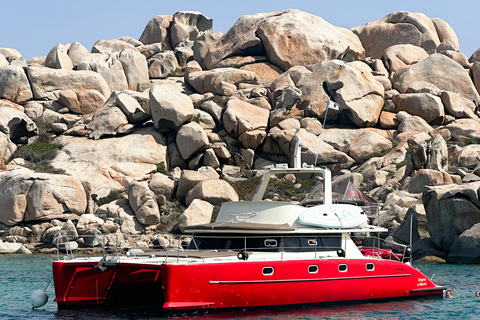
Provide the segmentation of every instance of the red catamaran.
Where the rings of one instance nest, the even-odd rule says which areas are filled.
[[[214,223],[186,227],[191,239],[188,249],[181,249],[122,255],[118,254],[81,258],[67,258],[53,262],[53,271],[56,299],[59,309],[124,306],[158,306],[168,311],[188,311],[200,309],[223,309],[352,302],[364,302],[425,297],[442,297],[445,287],[435,285],[431,280],[405,260],[407,255],[397,255],[403,261],[363,255],[352,239],[352,235],[369,234],[388,230],[367,224],[367,217],[360,207],[352,204],[332,203],[331,174],[328,169],[300,165],[300,150],[297,142],[293,169],[283,165],[265,173],[252,200],[224,203]],[[322,175],[324,190],[323,202],[303,204],[262,200],[271,176],[285,173]]]

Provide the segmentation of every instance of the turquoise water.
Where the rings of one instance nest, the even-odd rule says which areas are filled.
[[[253,312],[249,311],[241,312],[204,315],[200,314],[189,316],[188,319],[300,319],[304,320],[311,319],[447,319],[451,318],[480,319],[480,298],[474,297],[475,291],[480,291],[480,265],[465,265],[419,264],[413,265],[432,278],[436,283],[457,290],[452,299],[425,300],[419,300],[330,307],[311,307],[302,309],[283,311],[271,311],[265,310]],[[63,319],[67,320],[100,319],[162,319],[153,312],[130,312],[126,314],[124,310],[118,311],[57,311],[56,305],[53,301],[54,295],[53,283],[46,289],[50,300],[45,306],[39,309],[32,310],[30,298],[33,291],[39,289],[44,289],[47,285],[51,278],[51,263],[56,257],[52,255],[0,255],[0,319],[30,319]],[[182,317],[173,317],[170,319],[182,319]]]

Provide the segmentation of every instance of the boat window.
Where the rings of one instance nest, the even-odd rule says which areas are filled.
[[[348,265],[346,264],[341,264],[338,266],[338,270],[341,272],[346,272],[348,269]]]
[[[263,273],[263,275],[272,275],[274,272],[274,268],[270,266],[268,267],[264,267],[262,271]]]
[[[277,240],[275,239],[266,239],[264,243],[265,245],[265,247],[276,247],[277,245]]]
[[[308,268],[308,272],[311,273],[317,273],[318,271],[318,265],[310,265]]]
[[[366,266],[366,270],[369,271],[373,271],[375,268],[375,264],[373,263],[367,263]]]
[[[312,246],[316,246],[317,244],[317,243],[316,239],[309,239],[308,241],[308,245]]]

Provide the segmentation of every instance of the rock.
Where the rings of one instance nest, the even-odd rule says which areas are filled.
[[[210,223],[212,216],[214,206],[208,202],[198,199],[194,199],[190,204],[186,210],[181,214],[178,220],[178,226],[182,232],[184,232],[184,228],[191,225],[202,224]]]
[[[152,177],[148,184],[149,189],[154,193],[157,198],[162,195],[169,199],[172,197],[172,193],[175,185],[174,181],[164,174],[157,172]]]
[[[205,152],[202,160],[204,165],[211,167],[215,169],[220,167],[220,163],[216,155],[214,150],[212,148],[208,148],[210,149],[205,150]]]
[[[184,125],[178,130],[176,137],[176,142],[177,146],[182,146],[179,149],[181,155],[183,159],[187,160],[189,158],[195,153],[200,150],[202,150],[209,144],[208,137],[202,127],[198,123],[194,122],[189,123]]]
[[[398,11],[389,14],[382,18],[376,21],[370,22],[363,26],[352,28],[353,32],[358,35],[365,49],[365,55],[374,58],[380,58],[384,50],[394,45],[401,44],[409,44],[421,47],[428,52],[433,52],[437,46],[441,43],[437,30],[433,21],[425,15],[421,13],[414,13],[402,11]]]
[[[43,173],[35,173],[27,169],[18,169],[4,172],[0,176],[0,183],[4,198],[1,202],[3,212],[8,212],[0,217],[0,222],[8,226],[24,221],[50,220],[56,217],[62,217],[66,214],[76,214],[80,215],[85,212],[87,203],[84,188],[78,179],[69,176]]]
[[[385,50],[382,54],[382,60],[386,62],[386,66],[389,72],[396,72],[402,68],[413,64],[428,57],[429,56],[425,49],[421,47],[415,45],[409,44],[400,44],[396,45],[393,45],[385,49]]]
[[[480,187],[480,181],[467,184],[459,185],[450,185],[431,187],[427,187],[423,193],[422,198],[426,212],[428,221],[428,228],[432,241],[440,248],[448,252],[451,247],[461,234],[475,225],[480,222],[480,202],[478,198],[478,191]]]
[[[362,127],[372,126],[376,124],[382,109],[383,105],[384,88],[373,76],[369,67],[365,64],[360,62],[346,63],[342,61],[335,60],[319,62],[309,67],[313,73],[303,75],[297,84],[302,93],[302,101],[298,108],[304,108],[308,106],[310,112],[320,118],[324,118],[328,103],[331,100],[337,103],[340,109],[340,114],[344,110],[347,117],[356,125]],[[336,112],[329,112],[333,119],[336,119]]]
[[[430,238],[425,238],[417,240],[413,243],[412,247],[413,251],[412,253],[414,260],[425,261],[431,261],[443,263],[445,262],[448,253],[441,249],[436,246]]]
[[[149,73],[147,64],[145,56],[141,54],[138,50],[134,49],[125,49],[120,52],[118,59],[121,63],[124,70],[128,85],[128,89],[133,90],[137,90],[138,86],[144,83],[149,82]]]
[[[2,132],[0,132],[0,165],[3,165],[9,162],[13,155],[17,149],[17,146]]]
[[[60,134],[66,131],[67,131],[68,127],[67,124],[63,123],[53,123],[50,127],[50,129],[53,133]]]
[[[322,125],[319,120],[315,118],[305,117],[300,120],[301,127],[305,129],[308,132],[317,135],[317,136],[321,134],[322,130]]]
[[[145,122],[150,119],[150,114],[148,114],[136,99],[127,93],[121,93],[116,96],[115,105],[119,107],[128,119],[128,122],[137,125],[143,124]]]
[[[26,254],[30,254],[33,252],[31,252],[20,243],[14,243],[4,242],[0,242],[0,253],[11,253]]]
[[[58,69],[73,70],[73,63],[68,55],[68,51],[70,47],[70,44],[64,45],[60,43],[53,47],[47,55],[45,62],[45,66],[51,68]]]
[[[127,80],[122,64],[119,60],[119,52],[108,55],[106,54],[93,53],[85,56],[79,61],[77,68],[78,70],[82,70],[93,71],[98,73],[104,78],[108,85],[111,91],[122,91],[128,89],[128,85]],[[109,96],[105,96],[106,99]]]
[[[364,159],[370,156],[371,157],[374,153],[383,151],[385,149],[392,149],[392,143],[387,139],[373,132],[367,131],[363,131],[362,133],[357,135],[357,137],[350,142],[349,156],[356,160]]]
[[[178,46],[180,42],[189,41],[194,41],[198,37],[202,35],[212,33],[212,28],[213,20],[196,11],[181,11],[174,14],[172,20],[170,33],[172,46],[174,48]]]
[[[192,47],[193,55],[194,60],[198,62],[202,69],[208,69],[204,61],[210,47],[215,46],[220,39],[223,35],[222,31],[218,31],[214,33],[205,33],[199,36],[195,39]]]
[[[248,131],[258,130],[259,129],[264,131],[268,125],[269,111],[252,105],[237,99],[232,98],[228,100],[226,109],[223,115],[223,121],[226,131],[235,136],[239,136]]]
[[[260,55],[264,52],[270,62],[283,70],[287,70],[293,66],[301,65],[305,66],[319,61],[340,58],[350,50],[351,37],[345,38],[345,31],[333,26],[321,18],[299,10],[286,10],[277,12],[241,16],[216,45],[211,47],[204,62],[210,70],[222,60],[232,56],[245,55],[246,51],[251,55]]]
[[[155,195],[149,188],[147,182],[140,182],[134,181],[128,185],[127,189],[128,197],[130,205],[133,210],[138,221],[144,225],[152,225],[157,224],[160,220],[160,213],[158,205],[156,199]]]
[[[91,50],[91,53],[111,54],[113,53],[131,49],[136,50],[134,46],[130,44],[129,43],[119,39],[106,40],[100,39],[102,40],[97,40],[94,44]]]
[[[54,227],[50,227],[42,234],[41,238],[41,242],[45,244],[51,244],[55,236],[60,232],[61,228],[61,226],[52,226]]]
[[[22,57],[22,56],[18,50],[11,48],[0,48],[0,54],[2,54],[6,59],[9,62],[13,61]]]
[[[222,122],[222,118],[223,108],[213,101],[211,100],[207,100],[200,104],[199,108],[209,113],[212,117],[217,123],[221,123]]]
[[[176,193],[176,197],[178,201],[184,202],[187,194],[193,187],[201,181],[208,179],[210,179],[210,177],[206,175],[196,171],[190,170],[182,170],[180,178],[178,181],[178,185]]]
[[[25,102],[33,98],[33,94],[30,85],[29,81],[27,77],[23,68],[19,66],[11,66],[8,65],[4,66],[0,66],[0,98],[6,99],[16,103]]]
[[[451,164],[452,166],[463,167],[471,169],[475,168],[480,162],[479,151],[480,153],[480,145],[474,144],[470,145],[468,145],[461,149],[459,153],[453,160]]]
[[[194,107],[192,101],[185,93],[183,89],[180,85],[172,83],[165,83],[163,84],[155,85],[149,90],[150,100],[150,108],[152,119],[156,128],[161,131],[172,129],[177,129],[193,118]]]
[[[471,79],[462,66],[442,54],[437,53],[410,66],[396,73],[393,78],[394,88],[400,92],[405,93],[407,88],[415,81],[425,81],[433,84],[440,89],[452,92],[456,92],[466,99],[474,101],[480,101],[480,97],[475,88]],[[456,81],[450,81],[453,77]]]
[[[416,174],[411,180],[408,185],[408,192],[413,193],[420,193],[424,191],[426,186],[434,186],[441,185],[446,183],[444,174],[440,171],[428,169],[420,169]]]
[[[79,236],[80,235],[88,235],[87,231],[94,229],[98,229],[104,224],[104,220],[98,217],[93,214],[83,214],[78,221],[76,227]]]
[[[405,132],[423,132],[428,133],[432,131],[433,129],[425,120],[420,117],[416,116],[409,116],[401,121],[398,127],[398,131],[402,133]]]
[[[467,99],[456,93],[451,92],[447,91],[443,91],[440,96],[443,104],[445,107],[445,111],[451,115],[457,118],[463,118],[465,117],[474,118],[475,104],[473,101]]]
[[[282,73],[282,70],[274,65],[268,62],[259,62],[261,63],[248,64],[240,68],[240,70],[249,71],[254,72],[256,76],[255,79],[257,79],[258,84],[262,85],[268,88],[274,80]]]
[[[446,172],[448,171],[448,148],[445,140],[442,136],[438,134],[434,138],[429,144],[429,152],[427,161],[426,168]]]
[[[156,43],[162,43],[167,51],[172,49],[170,37],[170,30],[173,17],[170,15],[157,15],[149,21],[139,39],[142,43],[146,45]]]
[[[215,121],[211,115],[207,112],[199,109],[195,109],[194,114],[193,121],[198,123],[206,131],[214,129],[216,125]]]
[[[167,163],[166,144],[164,136],[152,127],[148,127],[134,130],[128,135],[120,137],[93,140],[82,137],[59,136],[56,141],[64,146],[52,163],[52,167],[64,169],[68,174],[79,178],[85,187],[88,199],[94,194],[102,194],[106,196],[113,190],[124,190],[132,179],[143,180],[153,172],[156,172],[156,164],[162,162]]]
[[[59,97],[58,101],[63,105],[67,107],[71,112],[79,114],[90,114],[94,112],[102,107],[106,101],[106,97],[97,90],[85,90],[78,92],[73,91],[75,90],[62,90],[58,92]]]
[[[13,108],[5,107],[0,107],[0,132],[3,132],[11,141],[15,143],[19,143],[24,142],[28,138],[38,134],[38,129],[36,125],[25,113],[20,111]]]
[[[171,168],[176,168],[176,167],[184,169],[188,167],[186,162],[181,156],[180,152],[176,143],[174,142],[170,142],[167,147],[168,157],[168,166]]]
[[[348,183],[351,182],[356,186],[359,187],[363,182],[363,178],[362,174],[358,173],[353,173],[349,172],[343,174],[336,177],[332,180],[332,191],[339,194],[344,194],[347,188]]]
[[[176,70],[180,68],[176,57],[173,52],[166,52],[164,53],[160,53],[156,54],[148,60],[148,64],[149,78],[154,79],[160,79],[167,78],[171,74],[175,73]]]
[[[205,71],[197,70],[199,71],[185,73],[185,82],[192,86],[198,93],[202,94],[210,92],[216,95],[230,95],[237,90],[236,84],[242,81],[255,81],[256,75],[254,72],[231,68],[218,68],[213,70]],[[191,66],[196,62],[189,62],[189,66]]]
[[[397,113],[401,111],[405,111],[412,115],[418,116],[425,120],[428,124],[441,124],[444,122],[445,114],[444,107],[440,98],[431,94],[427,93],[411,93],[407,94],[403,94],[395,95],[392,99],[396,106],[395,111]]]
[[[128,120],[126,116],[121,109],[116,106],[105,106],[95,112],[92,121],[87,124],[86,128],[92,131],[89,135],[90,138],[97,139],[110,136],[121,135],[129,132],[133,129],[133,125],[129,124]]]
[[[58,69],[54,69],[29,66],[27,70],[28,79],[29,79],[34,97],[34,99],[39,100],[45,99],[55,100],[57,99],[56,92],[63,90],[72,89],[76,91],[89,90],[97,90],[105,97],[110,96],[110,88],[101,75],[95,72],[89,71],[74,71]]]
[[[396,229],[392,235],[395,241],[401,244],[409,245],[411,240],[413,244],[422,238],[429,238],[427,217],[423,205],[415,205],[409,208],[400,226]]]
[[[467,230],[462,233],[455,241],[450,248],[449,253],[447,259],[447,263],[468,264],[478,264],[480,261],[480,254],[478,251],[480,244],[480,223],[477,223]]]
[[[231,185],[227,181],[215,179],[208,179],[201,181],[192,188],[188,193],[185,199],[185,203],[189,206],[194,199],[199,199],[208,202],[213,205],[221,205],[221,203],[229,201],[238,201],[239,199],[238,195]]]
[[[77,42],[73,42],[70,46],[69,50],[68,51],[68,55],[74,67],[77,66],[81,59],[89,54],[89,52],[81,43]]]
[[[88,229],[83,236],[85,246],[90,247],[101,247],[106,246],[107,242],[106,240],[100,231],[96,229]]]

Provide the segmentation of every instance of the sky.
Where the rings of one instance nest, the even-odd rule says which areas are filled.
[[[287,9],[298,9],[321,17],[333,25],[348,28],[364,25],[369,22],[377,20],[394,11],[421,12],[431,18],[440,18],[446,21],[456,33],[460,43],[460,51],[469,58],[480,46],[480,1],[476,0],[362,0],[328,0],[288,0],[260,0],[220,1],[200,0],[194,1],[166,0],[119,0],[115,1],[105,0],[0,0],[0,9],[2,13],[0,20],[0,48],[15,48],[27,60],[35,56],[46,55],[58,43],[80,42],[90,51],[94,43],[101,39],[108,40],[126,36],[138,39],[149,21],[156,15],[172,15],[178,11],[195,10],[213,19],[213,32],[221,31],[225,34],[241,16],[264,12],[272,12]]]

